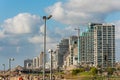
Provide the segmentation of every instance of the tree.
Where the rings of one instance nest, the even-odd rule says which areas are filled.
[[[108,73],[108,75],[112,75],[115,69],[113,68],[109,68],[111,67],[107,68],[106,70]]]
[[[96,75],[98,71],[97,68],[93,67],[90,69],[90,71],[92,75]]]

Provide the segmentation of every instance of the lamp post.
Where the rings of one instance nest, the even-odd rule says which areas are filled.
[[[50,80],[52,80],[52,54],[53,50],[51,49],[48,50],[48,51],[50,54]]]
[[[49,17],[43,16],[44,24],[44,48],[43,61],[43,80],[45,80],[45,60],[46,48],[46,21],[50,19],[52,16],[52,15],[47,16]]]
[[[14,61],[14,58],[9,58],[9,65],[10,75],[11,73],[11,61]]]
[[[80,67],[80,28],[79,27],[74,29],[78,31],[78,64]]]
[[[4,69],[4,75],[5,73],[5,64],[2,64]]]

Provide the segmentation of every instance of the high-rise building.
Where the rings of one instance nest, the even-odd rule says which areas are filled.
[[[114,67],[115,61],[115,27],[114,25],[106,24],[90,24],[90,28],[93,29],[94,41],[94,64],[95,66],[108,67]]]
[[[78,65],[77,66],[78,60],[78,36],[70,36],[69,39],[69,48],[67,52],[64,56],[64,63],[63,67],[65,70],[69,70],[77,67]]]
[[[58,67],[62,67],[62,66],[64,62],[63,60],[64,56],[67,52],[69,48],[69,40],[67,39],[62,39],[60,43],[59,44],[58,46],[57,44],[57,48],[55,52],[56,56],[56,60],[57,64],[56,62],[57,66]]]
[[[115,27],[114,25],[106,24],[101,24],[92,23],[88,25],[90,26],[89,27],[87,31],[87,32],[82,33],[82,36],[80,36],[80,47],[81,51],[80,49],[81,57],[80,55],[81,59],[81,63],[90,64],[91,64],[97,67],[114,67],[115,61]]]
[[[43,54],[45,53],[41,52],[40,54],[39,61],[39,66],[42,67],[43,63]]]
[[[89,64],[93,65],[94,61],[94,49],[93,51],[94,47],[93,42],[94,41],[92,37],[93,37],[92,34],[91,30],[86,31],[88,32],[83,32],[81,36],[80,37],[80,52],[81,56],[80,54],[80,59],[81,63],[80,61],[81,65],[85,65],[88,64],[91,65]]]
[[[77,57],[78,53],[78,51],[75,51],[76,48],[78,44],[77,45],[78,39],[78,37],[76,36],[71,36],[69,39],[69,47],[70,59],[70,65],[73,65],[75,61],[75,57]]]

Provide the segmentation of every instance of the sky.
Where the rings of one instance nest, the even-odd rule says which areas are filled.
[[[84,32],[90,22],[114,24],[116,28],[116,56],[116,60],[120,62],[120,53],[119,55],[120,47],[120,27],[119,29],[120,23],[120,0],[69,0],[0,0],[0,66],[1,64],[0,69],[3,69],[2,63],[6,65],[6,70],[8,67],[8,59],[11,58],[15,58],[15,61],[12,61],[12,67],[19,65],[23,66],[25,58],[26,59],[31,59],[39,55],[42,50],[43,52],[43,42],[44,26],[44,22],[42,18],[44,16],[52,15],[52,18],[49,20],[47,20],[47,50],[51,48],[51,49],[55,50],[56,49],[56,45],[59,43],[62,38],[67,38],[72,35],[77,35],[77,32],[73,29],[80,26],[81,32]]]

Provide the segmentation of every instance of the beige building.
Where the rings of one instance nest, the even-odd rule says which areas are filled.
[[[39,57],[34,57],[33,60],[33,69],[38,69],[39,67]]]
[[[91,23],[88,28],[86,32],[83,32],[80,36],[80,65],[83,66],[87,66],[85,65],[89,66],[102,67],[104,68],[105,67],[114,67],[115,65],[115,26],[110,24],[101,24]],[[65,55],[64,59],[64,63],[63,67],[67,69],[67,68],[71,69],[73,67],[74,69],[76,65],[77,66],[78,47],[77,42],[77,38],[76,36],[72,36],[71,38],[70,36],[69,43],[69,50],[67,54],[68,55]]]
[[[69,50],[64,57],[64,63],[63,67],[65,70],[69,70],[77,67],[78,58],[77,54],[78,56],[78,52],[77,41],[78,40],[77,36],[71,36],[69,39]]]
[[[41,52],[39,58],[39,67],[42,67],[43,63],[43,54],[45,53]]]

